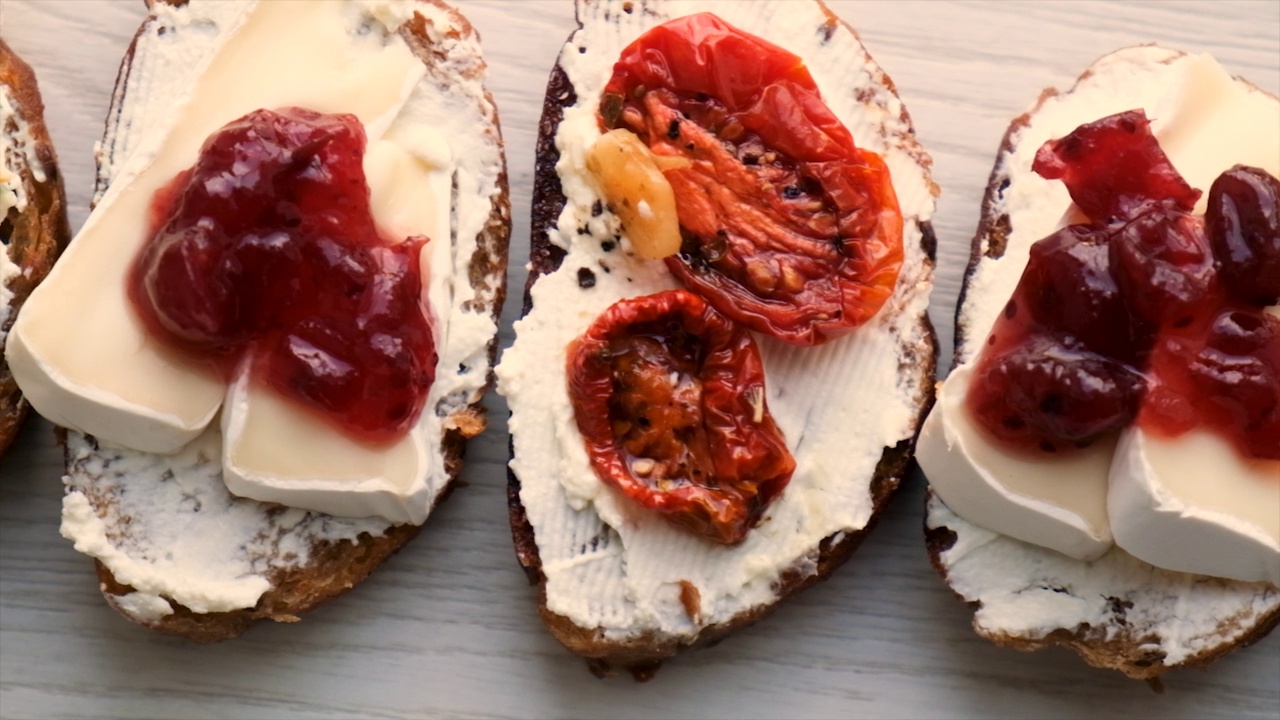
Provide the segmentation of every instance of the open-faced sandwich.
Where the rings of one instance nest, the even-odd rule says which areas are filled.
[[[541,615],[555,637],[600,672],[624,667],[643,677],[681,649],[709,644],[769,613],[781,600],[827,576],[856,549],[900,483],[932,391],[937,346],[925,312],[932,283],[934,238],[929,224],[937,191],[903,103],[853,31],[817,1],[644,2],[586,0],[577,4],[578,23],[551,74],[540,128],[533,207],[531,267],[523,317],[497,371],[511,410],[510,514],[518,558],[538,588]]]
[[[64,190],[53,147],[43,119],[43,105],[33,71],[0,39],[0,351],[19,310],[31,292],[46,276],[70,236],[66,211]],[[10,372],[6,361],[0,355],[0,456],[9,447],[28,411],[28,406]]]
[[[259,618],[286,621],[351,587],[410,539],[457,479],[465,440],[484,429],[481,400],[490,379],[498,310],[503,300],[509,216],[503,149],[477,35],[459,12],[437,0],[352,0],[306,2],[154,2],[121,67],[102,145],[95,209],[46,283],[31,297],[9,338],[6,357],[35,410],[67,430],[62,533],[96,560],[102,589],[110,605],[143,625],[205,642],[233,637]]]
[[[1072,647],[1091,664],[1150,679],[1174,667],[1199,666],[1267,634],[1280,620],[1280,201],[1280,100],[1227,72],[1210,57],[1143,45],[1100,58],[1067,93],[1046,92],[1004,137],[986,195],[957,318],[955,364],[924,427],[917,456],[932,488],[927,517],[928,543],[935,565],[958,595],[975,606],[976,632],[1000,644],[1026,650],[1057,644]]]

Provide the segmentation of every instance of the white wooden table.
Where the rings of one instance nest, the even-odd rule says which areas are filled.
[[[1280,717],[1280,633],[1203,671],[1172,672],[1163,695],[1114,673],[1090,669],[1069,652],[1058,649],[1027,655],[994,647],[970,632],[970,611],[951,595],[928,564],[921,535],[923,479],[915,475],[870,540],[834,578],[802,594],[770,619],[717,646],[670,662],[648,685],[622,677],[600,682],[544,632],[534,610],[534,596],[514,558],[505,516],[506,407],[496,395],[489,400],[491,428],[469,447],[464,487],[432,518],[422,536],[350,594],[291,625],[259,626],[237,641],[203,647],[143,630],[125,621],[101,601],[90,563],[58,535],[61,459],[48,423],[32,421],[0,467],[0,715],[7,717],[335,717],[339,716],[664,717]],[[1047,86],[1066,86],[1092,59],[1119,47],[1149,41],[1216,54],[1229,70],[1280,94],[1280,1],[1115,4],[1091,2],[831,2],[896,81],[944,189],[935,220],[939,242],[939,271],[931,311],[944,348],[941,368],[948,366],[953,309],[985,181],[1005,126]],[[92,145],[98,139],[118,62],[144,12],[142,0],[0,0],[2,36],[36,69],[68,189],[73,229],[84,222],[93,175]],[[483,36],[507,145],[515,223],[502,345],[508,347],[526,273],[534,137],[547,73],[573,24],[571,0],[476,0],[463,6]]]

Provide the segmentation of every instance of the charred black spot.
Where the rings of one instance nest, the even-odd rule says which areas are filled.
[[[612,252],[616,247],[615,241],[611,240],[603,240],[600,244],[602,250],[606,252]]]
[[[783,188],[783,196],[788,199],[794,199],[799,197],[802,193],[801,189],[795,185],[789,185]]]
[[[621,95],[616,93],[605,93],[602,98],[600,108],[601,116],[606,128],[611,129],[615,128],[623,110],[623,99]]]
[[[680,119],[672,119],[669,124],[666,135],[668,139],[673,141],[678,139],[680,136]]]
[[[604,209],[603,204],[601,200],[596,200],[593,204],[591,209],[591,213],[592,217],[597,217],[602,214]]]
[[[819,27],[819,32],[822,36],[822,43],[824,45],[830,41],[834,35],[837,25],[835,21],[828,21]]]
[[[581,288],[586,289],[594,287],[596,283],[596,278],[594,272],[588,268],[583,267],[578,269],[578,283]]]
[[[1042,398],[1040,405],[1040,410],[1047,415],[1060,416],[1064,413],[1064,401],[1061,395],[1055,393],[1051,393]]]

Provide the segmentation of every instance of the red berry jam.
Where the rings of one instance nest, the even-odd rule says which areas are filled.
[[[223,127],[205,142],[195,167],[178,175],[153,201],[153,233],[136,260],[129,279],[129,296],[152,336],[181,351],[214,360],[227,376],[247,358],[253,378],[334,422],[349,435],[371,443],[390,442],[406,433],[419,416],[434,375],[436,357],[431,330],[423,305],[419,254],[426,237],[388,243],[376,231],[362,164],[366,141],[361,123],[352,115],[326,115],[298,107],[276,111],[258,110]]]
[[[1148,431],[1172,438],[1199,426],[1217,432],[1248,457],[1280,459],[1280,319],[1263,311],[1280,297],[1280,181],[1260,169],[1237,166],[1223,173],[1211,186],[1205,218],[1190,214],[1201,192],[1188,186],[1159,147],[1142,111],[1129,111],[1088,124],[1038,150],[1033,168],[1048,179],[1061,178],[1089,222],[1065,227],[1033,245],[1021,280],[983,348],[966,402],[980,425],[1001,441],[1026,452],[1054,452],[1084,446],[1135,421]]]
[[[1136,216],[1144,204],[1153,201],[1169,200],[1179,209],[1191,211],[1202,192],[1190,187],[1173,166],[1150,131],[1150,123],[1142,110],[1130,110],[1084,125],[1062,138],[1048,141],[1036,153],[1032,169],[1046,179],[1062,179],[1075,203],[1093,223],[1106,224],[1112,220],[1123,222]]]

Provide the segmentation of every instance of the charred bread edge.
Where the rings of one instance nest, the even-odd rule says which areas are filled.
[[[43,118],[44,108],[34,71],[0,38],[0,84],[6,87],[18,113],[22,116],[32,140],[34,153],[46,175],[44,183],[37,182],[29,170],[19,176],[30,201],[22,214],[13,208],[14,222],[7,217],[0,218],[9,236],[8,250],[12,261],[25,270],[8,283],[13,295],[5,325],[11,327],[23,302],[48,273],[70,238],[63,181],[57,163],[56,154]],[[3,356],[3,346],[0,344],[0,456],[15,438],[29,410]]]
[[[1158,682],[1158,676],[1173,668],[1202,667],[1238,648],[1246,647],[1262,639],[1280,623],[1280,607],[1258,621],[1252,630],[1233,643],[1211,648],[1172,666],[1161,664],[1165,654],[1158,649],[1145,651],[1140,648],[1148,638],[1130,638],[1120,641],[1099,641],[1088,636],[1089,627],[1057,628],[1043,638],[1036,639],[1013,635],[978,633],[996,644],[1027,652],[1059,645],[1075,650],[1090,666],[1117,670],[1132,678]],[[1004,255],[1011,226],[1008,214],[995,214],[996,199],[1010,181],[1002,169],[1004,160],[1014,152],[1014,136],[1030,124],[1031,119],[1050,98],[1071,94],[1076,86],[1092,75],[1094,62],[1077,79],[1070,90],[1061,92],[1052,87],[1043,90],[1032,108],[1014,119],[1003,136],[984,195],[979,219],[955,312],[954,366],[972,359],[961,355],[971,329],[963,325],[961,319],[971,278],[983,258],[997,259]],[[947,526],[928,527],[927,510],[924,527],[928,552],[934,568],[951,588],[948,570],[941,557],[957,541],[957,533]],[[926,494],[924,504],[926,508],[930,502],[942,502],[930,489]],[[966,602],[975,612],[982,606],[980,601]]]
[[[623,642],[606,639],[603,628],[585,628],[546,608],[546,583],[533,530],[520,499],[520,479],[508,467],[508,513],[517,557],[531,583],[539,586],[539,613],[552,634],[570,650],[586,658],[591,672],[602,677],[616,669],[628,670],[639,680],[648,680],[664,660],[683,650],[714,645],[735,630],[751,625],[769,615],[784,599],[824,579],[845,562],[874,527],[908,471],[914,453],[915,435],[885,449],[870,483],[874,509],[865,527],[855,532],[839,532],[825,538],[817,548],[816,573],[806,576],[798,566],[783,572],[776,587],[778,597],[774,603],[742,612],[728,621],[703,628],[690,642],[650,633]],[[530,267],[521,316],[532,309],[531,289],[541,276],[557,270],[566,252],[548,241],[547,229],[554,228],[566,202],[555,167],[559,157],[554,138],[565,108],[577,103],[575,90],[557,59],[548,84],[538,133],[531,219]],[[934,401],[933,384],[937,359],[937,336],[927,314],[922,324],[927,342],[933,350],[922,357],[904,358],[900,373],[919,372],[924,393],[915,423],[916,434]],[[930,222],[921,222],[921,245],[931,266],[936,260],[936,239]],[[857,36],[856,31],[828,11],[829,23],[841,23]],[[904,105],[902,120],[912,126]],[[896,90],[886,75],[887,88],[896,95]]]
[[[272,572],[268,577],[271,587],[252,609],[199,614],[171,600],[174,612],[156,621],[144,621],[124,612],[126,618],[163,633],[178,635],[197,642],[216,642],[236,637],[260,620],[296,622],[300,615],[354,587],[419,532],[422,527],[409,524],[389,527],[381,537],[362,535],[358,543],[347,541],[313,543],[307,565]],[[470,282],[496,326],[506,292],[506,269],[510,230],[510,207],[508,179],[504,162],[490,212],[470,263]],[[456,489],[467,440],[485,429],[483,397],[493,385],[497,345],[496,333],[488,347],[490,364],[484,389],[465,407],[451,415],[452,425],[441,440],[449,481],[434,500],[433,510]],[[149,15],[135,34],[120,67],[105,124],[103,150],[99,156],[96,194],[106,190],[111,149],[105,142],[119,123],[137,41],[156,17]],[[434,60],[424,18],[417,14],[399,31],[416,56],[429,66]],[[109,605],[120,611],[117,598],[135,590],[117,581],[100,561],[94,560],[101,589]],[[462,14],[440,0],[417,0],[444,9],[461,29],[454,37],[478,34]],[[486,90],[489,116],[500,149],[502,144],[499,121],[491,94]],[[73,460],[66,451],[65,431],[58,431],[68,468]],[[487,65],[477,57],[476,72],[482,72]],[[162,0],[176,6],[187,4],[185,0]]]

